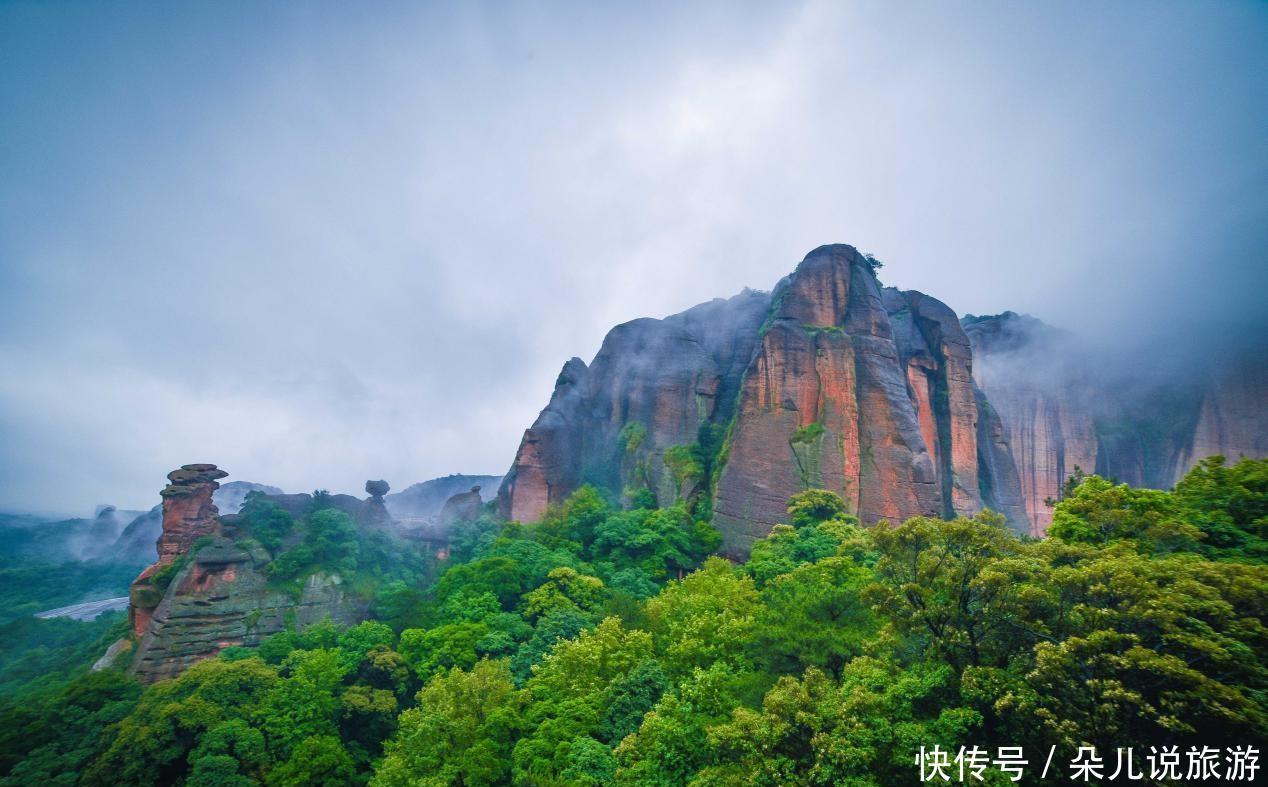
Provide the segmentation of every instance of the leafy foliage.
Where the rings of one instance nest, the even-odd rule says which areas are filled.
[[[0,705],[0,784],[56,784],[695,785],[883,785],[912,783],[919,747],[1020,746],[1070,759],[1077,747],[1180,746],[1261,739],[1268,728],[1268,571],[1262,552],[1268,462],[1203,462],[1171,492],[1132,489],[1087,475],[1054,504],[1053,538],[1019,539],[991,512],[949,521],[918,516],[899,525],[862,529],[834,494],[810,489],[789,501],[789,524],[776,526],[743,565],[708,557],[717,535],[683,506],[619,510],[587,487],[533,525],[483,520],[468,527],[461,553],[434,582],[386,581],[375,598],[382,618],[344,629],[327,622],[276,635],[255,648],[232,648],[170,680],[143,689],[118,672],[93,673],[40,689],[28,702]],[[320,510],[278,531],[280,555],[306,545],[313,565],[366,567],[372,543]]]

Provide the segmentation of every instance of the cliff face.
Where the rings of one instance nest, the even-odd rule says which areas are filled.
[[[1058,499],[1063,484],[1077,467],[1089,473],[1097,469],[1098,441],[1095,424],[1098,396],[1087,371],[1070,360],[1077,355],[1072,339],[1032,318],[1009,313],[991,318],[965,320],[965,331],[973,345],[975,381],[999,418],[1003,440],[1007,444],[1018,481],[1029,533],[1042,537],[1051,521],[1052,509],[1045,501]]]
[[[1234,460],[1242,456],[1251,457],[1268,456],[1268,358],[1245,358],[1238,363],[1230,364],[1215,375],[1203,392],[1191,441],[1179,453],[1172,475],[1176,480],[1204,457],[1219,454]]]
[[[527,521],[539,518],[549,504],[560,502],[579,486],[590,482],[619,494],[627,487],[644,485],[655,491],[661,503],[670,503],[684,490],[663,460],[667,448],[696,443],[703,429],[714,427],[720,432],[731,418],[740,379],[751,358],[758,331],[769,304],[768,294],[747,292],[727,300],[714,300],[663,320],[643,319],[620,325],[609,332],[591,366],[574,357],[562,369],[550,402],[526,432],[513,464],[498,493],[500,511],[512,519]]]
[[[317,574],[308,577],[298,599],[286,591],[270,590],[263,568],[268,562],[268,554],[250,554],[221,536],[202,547],[176,575],[143,629],[131,663],[131,671],[145,683],[176,676],[198,661],[215,656],[223,647],[257,645],[265,638],[286,629],[288,621],[301,628],[329,617],[336,623],[351,625],[365,618],[366,608],[343,591],[340,577]]]
[[[646,485],[662,504],[705,487],[710,479],[685,480],[665,463],[665,449],[682,445],[706,446],[709,435],[728,434],[714,460],[713,512],[728,553],[740,554],[784,517],[789,496],[815,486],[839,492],[865,523],[920,514],[952,515],[981,509],[984,487],[1016,498],[1015,481],[982,461],[979,449],[978,395],[973,386],[971,346],[952,311],[928,295],[880,288],[869,262],[852,247],[839,245],[817,248],[768,296],[756,292],[706,304],[664,320],[638,320],[612,330],[591,367],[574,358],[564,367],[549,405],[526,433],[513,466],[498,494],[504,515],[530,521],[587,481],[614,492]]]
[[[1158,372],[1148,364],[1135,369],[1123,358],[1092,360],[1073,338],[1030,317],[1007,312],[993,317],[965,317],[964,329],[973,344],[974,378],[997,415],[1020,484],[1022,500],[1032,535],[1044,536],[1053,514],[1048,501],[1059,499],[1063,484],[1076,467],[1137,486],[1169,488],[1199,460],[1218,453],[1233,461],[1242,456],[1268,456],[1268,359],[1260,355],[1204,359],[1205,365],[1187,367],[1182,373]]]
[[[129,616],[137,642],[130,670],[145,682],[172,677],[200,659],[209,658],[230,645],[256,645],[263,638],[283,630],[289,619],[301,627],[329,616],[337,622],[353,623],[365,618],[364,605],[342,590],[340,577],[319,574],[308,577],[298,599],[285,591],[270,588],[264,569],[271,556],[260,546],[249,552],[225,536],[234,532],[223,524],[212,498],[220,479],[228,475],[213,465],[186,465],[168,475],[171,482],[163,491],[162,530],[156,544],[159,559],[139,575],[131,586]],[[304,511],[312,499],[309,495],[271,496],[282,507]],[[364,512],[364,503],[348,496],[336,496],[331,500],[354,513]]]
[[[948,516],[980,510],[982,499],[977,440],[978,406],[972,383],[970,345],[951,309],[924,294],[880,288],[868,261],[850,246],[816,248],[776,290],[766,328],[743,383],[728,450],[715,493],[714,515],[728,552],[739,555],[785,517],[788,497],[808,487],[824,488],[839,493],[863,522],[898,521],[919,514]]]
[[[591,366],[574,357],[563,367],[550,402],[526,433],[498,495],[502,515],[529,522],[587,482],[619,498],[646,487],[661,504],[708,493],[727,554],[740,555],[784,518],[788,497],[808,487],[839,493],[864,524],[925,514],[955,516],[988,507],[1003,514],[1014,529],[1044,536],[1064,483],[1079,468],[1140,486],[1169,487],[1199,459],[1218,452],[1230,458],[1268,455],[1268,359],[1260,357],[1178,374],[1161,373],[1149,357],[1088,360],[1088,351],[1070,335],[1015,313],[959,320],[951,309],[925,294],[880,287],[869,260],[847,245],[814,249],[768,296],[752,292],[708,303],[663,320],[637,320],[612,329]],[[680,473],[683,450],[701,465],[692,473]],[[1139,375],[1126,364],[1144,364]]]
[[[190,464],[168,473],[169,484],[162,490],[162,530],[156,542],[158,560],[144,570],[131,585],[129,615],[134,633],[139,636],[147,630],[155,609],[161,601],[163,589],[156,579],[162,571],[188,552],[197,539],[220,533],[218,511],[213,501],[213,494],[219,486],[218,480],[228,474],[211,464]]]

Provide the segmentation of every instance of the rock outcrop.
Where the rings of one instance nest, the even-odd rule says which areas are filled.
[[[232,645],[255,645],[265,637],[283,630],[289,621],[301,626],[329,617],[340,623],[355,623],[366,616],[365,604],[343,590],[340,577],[316,573],[305,580],[298,599],[287,590],[271,587],[264,569],[272,556],[250,538],[237,544],[227,536],[240,536],[237,516],[220,518],[212,496],[225,473],[211,464],[185,465],[167,476],[171,482],[162,492],[162,531],[156,543],[158,559],[131,584],[129,613],[136,644],[132,654],[130,671],[146,682],[175,676],[192,664]],[[313,503],[312,495],[272,495],[268,498],[298,517],[307,512]],[[355,516],[363,510],[363,502],[346,495],[325,496],[324,503]]]
[[[610,330],[591,366],[574,357],[563,366],[549,404],[526,432],[512,466],[498,491],[499,507],[505,516],[526,522],[540,517],[548,505],[560,502],[583,483],[592,483],[620,494],[628,487],[648,487],[666,504],[683,491],[681,482],[663,460],[666,449],[696,443],[706,431],[721,432],[731,420],[740,383],[751,358],[771,298],[765,293],[747,291],[728,300],[718,299],[662,320],[639,319]]]
[[[500,511],[512,519],[532,520],[586,482],[616,493],[646,486],[662,505],[710,485],[714,518],[729,554],[740,554],[784,517],[789,496],[815,486],[839,492],[863,521],[898,520],[917,514],[952,515],[981,509],[984,488],[1008,500],[1013,482],[979,455],[979,397],[973,386],[971,345],[950,308],[923,294],[881,288],[870,261],[848,245],[816,248],[770,295],[754,292],[705,304],[663,320],[637,320],[612,329],[591,366],[575,358],[564,366],[549,404],[526,434],[499,494]],[[690,445],[714,458],[695,486],[665,460],[667,449]],[[714,447],[710,437],[728,435]]]
[[[384,529],[390,529],[394,522],[384,503],[384,496],[391,490],[388,482],[381,480],[376,481],[368,480],[365,484],[365,490],[369,496],[362,504],[356,518],[359,524],[365,527]]]
[[[145,682],[174,677],[196,662],[215,655],[227,646],[256,646],[263,638],[285,630],[289,619],[299,628],[329,618],[340,624],[353,624],[365,618],[366,608],[342,590],[340,577],[316,574],[306,579],[298,599],[285,590],[270,589],[263,567],[268,563],[268,554],[247,552],[221,536],[202,547],[175,575],[138,640],[131,664],[131,672]]]
[[[483,503],[480,491],[482,487],[475,485],[468,492],[455,494],[448,499],[437,516],[438,524],[443,528],[451,528],[455,523],[463,521],[471,521],[479,517]]]
[[[1242,456],[1268,457],[1268,359],[1261,354],[1235,355],[1232,360],[1217,355],[1181,364],[1180,374],[1159,369],[1147,359],[1124,357],[1125,352],[1095,356],[1072,336],[1027,316],[1006,312],[999,315],[963,318],[964,329],[973,344],[974,376],[999,421],[1017,475],[1030,534],[1044,536],[1052,518],[1052,503],[1059,498],[1066,480],[1079,468],[1137,486],[1169,488],[1201,459],[1218,453],[1233,461]]]
[[[161,572],[190,550],[194,543],[201,538],[219,533],[220,527],[217,509],[213,501],[213,494],[219,486],[218,480],[228,474],[211,464],[190,464],[168,473],[169,484],[161,491],[162,503],[162,529],[156,543],[158,559],[141,573],[131,586],[129,616],[134,634],[141,636],[148,628],[154,611],[162,600]]]
[[[486,502],[494,497],[502,480],[502,476],[472,475],[454,474],[411,485],[402,491],[384,495],[384,501],[388,511],[396,520],[420,520],[436,516],[444,505],[453,495],[463,493],[475,486],[482,487],[482,500]]]

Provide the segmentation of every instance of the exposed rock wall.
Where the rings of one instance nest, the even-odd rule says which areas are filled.
[[[817,248],[768,296],[755,292],[703,305],[664,320],[638,320],[613,329],[591,367],[575,357],[563,369],[549,404],[526,434],[499,494],[501,512],[514,519],[532,520],[587,481],[615,493],[646,484],[663,504],[685,493],[663,461],[666,448],[697,442],[702,426],[727,427],[727,440],[716,458],[713,512],[729,553],[740,554],[784,517],[788,498],[804,488],[821,487],[840,493],[863,521],[898,520],[917,514],[952,515],[981,509],[983,486],[1008,487],[1007,479],[991,484],[980,475],[996,469],[979,456],[978,397],[973,387],[971,346],[952,310],[922,293],[882,290],[868,261],[851,246],[836,245]]]
[[[695,443],[703,425],[723,426],[730,420],[739,381],[752,356],[753,347],[770,299],[765,293],[747,292],[727,300],[718,299],[662,320],[642,319],[618,326],[609,332],[591,366],[574,357],[561,370],[550,402],[524,436],[511,469],[497,494],[502,514],[525,522],[539,518],[548,505],[559,502],[583,483],[593,483],[619,494],[628,486],[648,485],[665,504],[681,492],[663,461],[666,448]]]
[[[1028,532],[1033,532],[1026,507],[1016,462],[1002,420],[980,389],[974,386],[979,415],[977,427],[979,474],[983,504],[992,510],[1001,513],[1014,528]]]
[[[198,539],[220,533],[218,511],[213,501],[213,494],[219,486],[218,480],[228,474],[211,464],[190,464],[168,473],[169,484],[161,491],[162,503],[162,529],[156,542],[158,560],[141,572],[131,585],[129,615],[134,634],[140,636],[148,629],[155,608],[161,603],[164,588],[156,584],[163,570],[185,554]]]
[[[1094,357],[1071,336],[1027,316],[1007,312],[989,317],[965,317],[964,327],[973,344],[974,376],[998,417],[1015,469],[1031,534],[1044,536],[1053,516],[1049,502],[1059,499],[1065,481],[1077,468],[1137,486],[1169,488],[1200,459],[1220,453],[1232,461],[1242,456],[1268,457],[1268,359],[1261,354],[1239,355],[1230,360],[1216,355],[1181,367],[1180,372],[1157,371],[1147,358]]]
[[[236,532],[233,526],[222,525],[212,495],[225,473],[212,465],[187,465],[169,474],[170,483],[163,491],[162,532],[156,543],[158,559],[131,584],[129,612],[136,644],[129,669],[145,682],[176,676],[196,661],[207,658],[232,645],[256,645],[262,638],[285,629],[289,621],[301,627],[329,616],[338,623],[355,623],[366,616],[364,604],[343,591],[339,577],[320,575],[309,576],[298,599],[286,591],[270,588],[263,568],[271,560],[266,550],[246,551],[223,534]],[[297,516],[307,511],[313,500],[310,495],[278,495],[269,497]],[[328,502],[354,516],[365,513],[367,504],[349,496],[331,496]],[[381,494],[370,497],[380,503],[373,511],[382,509]]]
[[[367,610],[344,593],[338,576],[313,575],[307,579],[298,600],[287,592],[269,589],[263,569],[268,560],[267,554],[251,555],[221,536],[205,546],[175,576],[140,637],[131,662],[131,671],[145,682],[175,677],[197,661],[214,656],[223,648],[236,645],[255,646],[264,638],[284,630],[289,620],[300,628],[330,616],[336,623],[353,624],[364,618]]]
[[[897,521],[919,514],[952,515],[982,508],[977,441],[977,403],[972,384],[970,345],[951,309],[921,293],[881,289],[868,261],[850,246],[838,245],[816,248],[775,291],[770,317],[755,357],[744,379],[725,462],[716,489],[714,515],[728,553],[740,554],[784,518],[788,498],[800,490],[817,486],[839,493],[866,524],[886,519]]]
[[[1212,455],[1223,455],[1232,462],[1243,456],[1255,458],[1268,456],[1268,357],[1261,356],[1242,359],[1224,368],[1212,380],[1203,393],[1191,442],[1179,453],[1172,475],[1176,480],[1203,458]]]
[[[1196,461],[1211,454],[1262,456],[1268,453],[1268,361],[1256,357],[1222,370],[1205,386],[1201,370],[1187,369],[1177,382],[1155,372],[1149,385],[1139,385],[1121,363],[1092,364],[1075,338],[1014,312],[960,321],[949,307],[922,293],[880,287],[869,261],[850,246],[832,245],[813,250],[769,295],[747,292],[728,301],[716,300],[663,320],[636,320],[611,330],[591,366],[574,357],[563,367],[550,402],[526,433],[498,495],[500,512],[513,519],[533,521],[584,483],[593,483],[614,496],[646,486],[661,504],[708,491],[726,553],[739,555],[784,517],[788,497],[810,486],[839,492],[865,524],[923,514],[954,516],[989,507],[1002,513],[1013,528],[1038,536],[1045,534],[1065,481],[1078,468],[1137,485],[1169,487]],[[710,477],[683,483],[664,462],[667,448],[695,443],[713,459]],[[712,442],[725,428],[726,440],[711,454]]]
[[[1065,480],[1078,468],[1091,473],[1097,468],[1098,440],[1095,422],[1098,393],[1093,389],[1089,372],[1075,361],[1079,355],[1071,337],[1029,317],[1008,312],[997,317],[965,319],[965,331],[973,345],[975,380],[999,418],[1003,439],[1009,445],[1030,535],[1044,536],[1053,516],[1049,502],[1058,498]]]

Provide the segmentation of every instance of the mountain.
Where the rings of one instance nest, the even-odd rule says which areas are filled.
[[[738,557],[784,517],[788,498],[804,488],[836,491],[865,525],[924,514],[949,517],[991,507],[1020,532],[1043,534],[1051,515],[1045,501],[1055,497],[1076,466],[1141,485],[1168,486],[1198,459],[1215,452],[1261,456],[1268,452],[1266,363],[1252,362],[1236,373],[1220,372],[1204,386],[1116,389],[1082,358],[1075,338],[1015,313],[961,321],[948,306],[924,293],[881,287],[874,260],[840,243],[815,249],[768,294],[754,291],[712,301],[664,319],[639,319],[612,328],[590,366],[576,357],[564,364],[549,402],[526,432],[498,493],[499,509],[507,517],[529,522],[588,482],[629,503],[650,494],[661,505],[689,499],[722,531],[725,553]]]
[[[1120,352],[1105,358],[1090,352],[1072,335],[1053,328],[1032,317],[1006,312],[999,315],[963,318],[964,329],[973,344],[975,380],[999,415],[1016,463],[1031,535],[1043,536],[1052,518],[1052,507],[1044,502],[1059,498],[1064,481],[1078,468],[1137,486],[1169,488],[1202,458],[1218,454],[1231,458],[1268,456],[1268,359],[1261,353],[1218,355],[1184,367],[1180,373],[1140,365]]]
[[[539,518],[548,504],[559,502],[583,483],[591,483],[618,493],[630,484],[652,488],[660,498],[672,501],[682,485],[665,462],[665,452],[673,447],[698,443],[712,445],[729,424],[744,371],[748,365],[770,302],[769,294],[747,291],[728,300],[717,299],[663,320],[641,319],[615,327],[607,336],[590,367],[576,357],[565,363],[549,404],[525,435],[513,464],[498,493],[501,512],[510,518],[527,521]]]
[[[411,485],[398,493],[387,494],[382,498],[387,510],[393,518],[404,521],[427,519],[437,516],[446,502],[456,494],[466,493],[478,485],[482,499],[486,501],[492,499],[502,479],[498,476],[454,474]]]
[[[238,513],[248,494],[258,491],[268,495],[282,495],[284,491],[277,487],[248,481],[232,481],[221,485],[213,494],[214,501],[220,513],[224,515]]]
[[[129,594],[129,616],[134,644],[130,654],[130,671],[145,682],[175,676],[192,664],[230,645],[253,645],[291,625],[304,626],[328,617],[346,625],[365,618],[365,604],[347,592],[338,576],[319,572],[307,577],[295,593],[271,583],[265,568],[272,556],[250,539],[234,541],[236,516],[225,514],[223,523],[214,497],[226,472],[211,464],[190,464],[170,472],[159,509],[160,534],[150,548],[158,558],[133,581]],[[279,505],[306,511],[313,499],[307,494],[270,496]],[[360,514],[364,503],[350,496],[336,495],[328,500],[334,508]]]
[[[114,540],[109,553],[117,560],[142,563],[152,560],[156,542],[163,532],[163,518],[161,506],[156,506],[147,512],[141,513],[130,521]],[[281,495],[283,491],[276,487],[247,481],[232,481],[221,486],[213,491],[213,500],[221,514],[237,514],[248,493],[259,490],[269,495]]]
[[[103,560],[128,562],[128,557],[120,558],[112,546],[129,524],[143,512],[120,510],[111,505],[99,505],[93,517],[58,520],[43,516],[15,513],[0,513],[0,558],[36,559],[51,562],[78,560]]]

